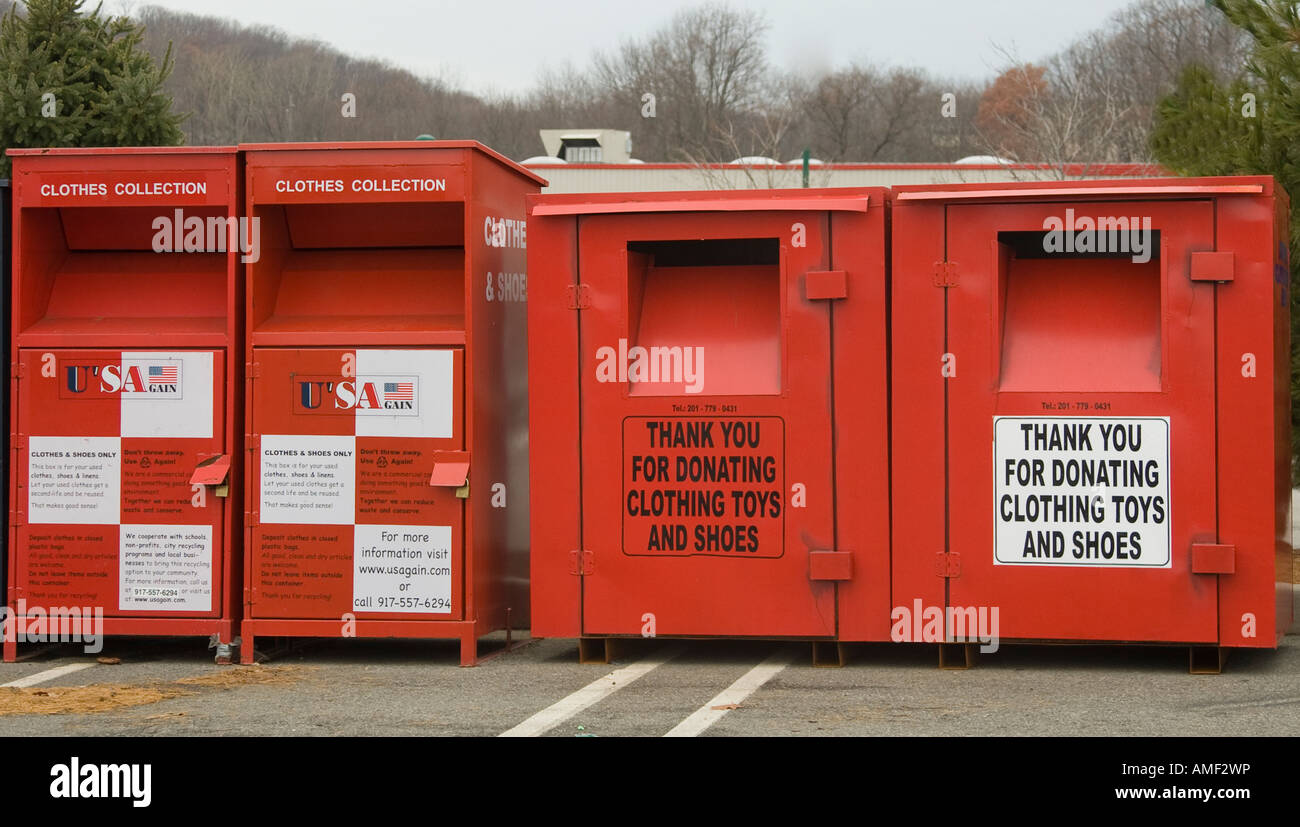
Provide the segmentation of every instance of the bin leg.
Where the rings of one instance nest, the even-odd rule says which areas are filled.
[[[814,667],[839,668],[845,665],[847,658],[846,646],[838,641],[812,641],[812,662]]]
[[[1205,674],[1214,675],[1221,674],[1230,650],[1224,647],[1212,646],[1190,646],[1189,651],[1189,674]]]
[[[468,632],[462,632],[460,650],[460,667],[472,667],[477,665],[477,638],[472,627]]]
[[[976,650],[976,644],[966,643],[939,643],[939,665],[940,669],[957,670],[964,670],[975,666]]]
[[[579,639],[579,664],[591,664],[602,665],[611,663],[613,651],[612,640],[608,638],[593,638],[585,637]]]
[[[255,637],[250,633],[245,633],[241,635],[240,656],[240,663],[246,665],[255,664]]]

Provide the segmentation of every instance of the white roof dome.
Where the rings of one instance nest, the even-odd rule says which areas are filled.
[[[1004,165],[1010,165],[1015,163],[1014,161],[996,156],[990,155],[976,155],[962,158],[953,163],[957,165],[991,165],[995,164]]]

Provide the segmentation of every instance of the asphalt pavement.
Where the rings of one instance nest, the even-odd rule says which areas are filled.
[[[580,665],[575,641],[517,639],[507,652],[501,635],[485,639],[486,661],[472,668],[459,668],[457,644],[449,641],[317,640],[295,642],[258,666],[218,666],[200,639],[109,639],[102,652],[87,656],[77,644],[24,648],[21,662],[0,665],[0,735],[424,735],[532,737],[814,735],[1300,735],[1300,631],[1294,626],[1277,651],[1233,651],[1221,675],[1189,675],[1186,647],[1005,644],[966,670],[940,670],[934,644],[848,645],[848,663],[840,668],[813,667],[811,644],[793,642],[622,640],[612,664]]]

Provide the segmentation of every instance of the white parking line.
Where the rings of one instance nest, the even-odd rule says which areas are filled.
[[[795,653],[787,648],[771,655],[673,728],[663,737],[695,737],[722,718],[732,708],[739,705],[750,695],[790,664]]]
[[[629,684],[681,653],[682,647],[674,646],[648,659],[620,668],[580,689],[533,715],[513,728],[500,733],[498,737],[534,737],[539,736]]]
[[[25,677],[4,684],[0,684],[0,688],[25,688],[49,681],[59,677],[97,665],[95,661],[87,662],[76,662],[50,668]]]

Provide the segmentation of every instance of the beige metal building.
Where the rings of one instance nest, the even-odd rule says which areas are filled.
[[[522,163],[550,183],[543,192],[563,193],[664,191],[756,188],[797,188],[802,186],[802,164],[746,163],[703,165],[656,163],[565,163],[552,158],[532,158]],[[1141,164],[1076,164],[1066,165],[991,163],[983,159],[970,163],[856,164],[811,164],[809,187],[895,186],[912,184],[975,183],[1024,180],[1067,180],[1158,176],[1168,174],[1156,166]]]

